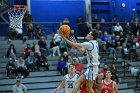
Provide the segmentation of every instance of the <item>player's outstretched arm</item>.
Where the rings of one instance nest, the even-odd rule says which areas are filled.
[[[114,91],[115,93],[119,93],[118,86],[114,81]]]
[[[54,93],[58,93],[56,92],[62,89],[63,87],[64,89],[65,84],[65,80],[63,78],[63,80],[59,86],[55,89],[54,88]]]
[[[69,40],[65,37],[61,35],[62,39],[68,44],[72,47],[77,48],[83,53],[85,52],[85,50],[80,43],[76,43]]]

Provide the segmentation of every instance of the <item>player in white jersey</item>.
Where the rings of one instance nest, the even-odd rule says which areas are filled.
[[[98,42],[95,40],[97,39],[99,34],[98,31],[94,30],[93,29],[90,33],[89,31],[89,35],[88,33],[86,39],[89,40],[88,42],[78,43],[73,42],[69,40],[62,35],[61,34],[62,39],[66,42],[71,46],[79,49],[81,52],[86,53],[87,56],[86,57],[88,62],[87,65],[87,69],[85,73],[79,77],[72,93],[77,93],[78,89],[79,91],[80,83],[77,82],[79,82],[83,79],[82,78],[86,76],[86,88],[89,93],[94,93],[94,91],[92,89],[93,84],[97,76],[99,68],[98,70],[99,63],[100,65],[99,58],[99,51]]]
[[[54,93],[55,93],[63,88],[64,88],[65,92],[66,93],[72,93],[72,91],[75,85],[76,81],[77,80],[79,75],[74,72],[76,72],[75,65],[76,64],[70,64],[69,67],[70,65],[69,70],[69,74],[65,75],[62,82],[54,91]]]

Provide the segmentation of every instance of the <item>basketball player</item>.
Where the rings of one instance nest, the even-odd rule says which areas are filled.
[[[93,85],[96,77],[97,77],[98,71],[99,70],[98,65],[100,64],[99,59],[99,51],[98,42],[96,40],[98,37],[98,31],[94,30],[91,31],[91,33],[90,31],[88,35],[87,33],[86,39],[90,41],[86,42],[80,43],[75,43],[71,41],[66,38],[61,34],[62,39],[71,46],[79,49],[82,53],[86,53],[87,56],[86,57],[88,62],[87,65],[87,69],[85,73],[78,78],[77,82],[81,81],[82,77],[84,77],[85,74],[86,78],[86,87],[89,93],[94,93],[93,89],[92,88]],[[77,92],[79,89],[78,84],[76,84],[72,93],[77,93]]]
[[[98,75],[94,84],[92,88],[95,93],[97,93],[101,90],[102,86],[102,76],[100,75]],[[82,83],[82,84],[80,93],[89,93],[86,89],[86,81],[85,77],[81,83]]]
[[[54,91],[54,93],[55,93],[63,88],[65,88],[64,91],[65,89],[65,93],[72,93],[72,91],[75,85],[77,79],[79,75],[74,72],[76,72],[75,65],[76,64],[70,64],[69,67],[69,74],[65,75],[62,82]]]
[[[110,71],[108,69],[105,76],[107,77],[103,80],[102,81],[102,88],[100,92],[101,93],[119,93],[117,84],[112,80],[111,79],[112,75]]]

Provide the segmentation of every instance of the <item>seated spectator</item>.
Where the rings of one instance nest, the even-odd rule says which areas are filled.
[[[62,55],[66,50],[67,52],[67,43],[62,40],[60,43],[60,51]]]
[[[70,64],[74,64],[74,62],[71,56],[68,56],[68,61],[66,63],[66,73],[64,74],[68,74],[68,71]]]
[[[102,29],[100,24],[98,22],[94,28],[95,29],[99,32],[100,37],[101,37],[103,33],[102,34]]]
[[[19,60],[16,60],[17,68],[17,70],[20,74],[21,72],[21,78],[27,77],[29,74],[29,73],[25,64],[25,62],[21,56],[17,59]]]
[[[68,60],[68,54],[69,53],[65,52],[63,54],[64,61],[67,62]]]
[[[24,58],[26,59],[30,54],[31,49],[30,44],[27,44],[26,48],[24,48]]]
[[[26,58],[25,62],[26,60],[25,64],[26,62],[26,66],[29,71],[35,71],[36,70],[35,66],[36,62],[34,55],[34,52],[30,52],[30,55]]]
[[[49,71],[49,67],[47,58],[43,55],[40,54],[42,53],[38,53],[38,56],[36,62],[38,71],[39,69],[40,71],[40,67],[44,67],[46,69],[43,69]]]
[[[6,65],[7,77],[8,79],[10,74],[15,74],[16,78],[18,76],[17,73],[16,67],[12,59],[13,58],[10,58]]]
[[[58,62],[57,69],[60,73],[61,75],[65,75],[66,72],[67,74],[66,62],[67,61],[65,61],[63,56],[60,56],[60,58]]]
[[[36,28],[36,38],[39,39],[43,36],[45,36],[45,34],[40,25],[37,25]]]
[[[117,74],[117,70],[115,64],[112,64],[110,68],[110,71],[112,75],[112,80],[116,81],[114,80],[116,80],[117,85],[119,83],[119,79]]]
[[[13,92],[12,93],[27,93],[27,87],[26,86],[22,84],[20,79],[18,79],[17,78],[16,83],[13,87],[12,90]],[[25,92],[23,92],[23,91],[24,91]]]
[[[129,34],[132,30],[132,27],[131,27],[129,22],[127,22],[124,28],[124,29],[123,33],[126,38],[127,34],[128,36]]]
[[[50,43],[50,49],[49,53],[50,51],[50,56],[53,56],[53,48],[56,47],[56,44],[54,40],[52,38],[52,41]]]
[[[104,78],[105,78],[106,72],[108,68],[107,65],[104,65],[101,70],[101,72]]]
[[[17,31],[14,29],[10,27],[9,28],[8,30],[9,34],[8,32],[9,40],[13,40],[17,39]]]
[[[33,42],[32,45],[31,49],[33,53],[34,52],[35,54],[35,50],[36,42]]]
[[[121,31],[123,31],[123,29],[121,25],[120,26],[119,22],[117,22],[114,28],[114,32],[116,36],[120,34]]]
[[[137,38],[137,41],[140,47],[140,34]]]
[[[71,22],[67,19],[69,18],[65,18],[63,21],[64,26],[65,25],[69,25],[70,23]]]
[[[132,27],[133,33],[136,38],[139,34],[140,36],[140,26],[138,22],[137,21],[135,22],[134,23]]]
[[[53,47],[53,56],[55,56],[56,52],[57,52],[59,56],[61,55],[60,52],[60,48],[59,48],[61,40],[61,36],[59,35],[59,31],[58,29],[53,38],[54,42],[56,45],[57,46]]]
[[[82,16],[79,16],[77,20],[78,33],[78,36],[82,36],[84,31],[83,30],[83,20]]]
[[[122,54],[124,59],[129,59],[129,50],[126,46],[126,42],[125,44],[124,42],[122,50]]]
[[[136,46],[134,45],[130,47],[130,59],[134,61],[136,61],[138,59],[136,51]]]
[[[34,39],[35,34],[33,26],[33,24],[28,24],[27,26],[26,24],[27,31],[27,35],[29,39]]]
[[[41,38],[38,42],[38,46],[39,44],[41,54],[46,55],[46,54],[48,50],[47,45],[45,39],[44,35],[43,37],[42,35]]]
[[[115,46],[112,42],[111,39],[109,39],[107,45],[107,49],[109,53],[109,57],[110,56],[113,54],[114,55],[116,51],[115,50]]]
[[[80,76],[84,71],[83,66],[80,60],[81,59],[76,59],[75,61],[76,73],[78,73]]]
[[[13,44],[10,44],[10,46],[7,51],[7,57],[11,57],[13,60],[14,62],[16,59],[16,50]]]
[[[104,32],[104,34],[101,38],[102,42],[106,44],[108,41],[109,37],[107,32]]]

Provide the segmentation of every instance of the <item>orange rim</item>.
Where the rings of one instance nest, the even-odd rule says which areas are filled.
[[[27,6],[25,5],[15,5],[10,9],[15,10],[22,10],[23,8],[23,10],[27,8]]]

